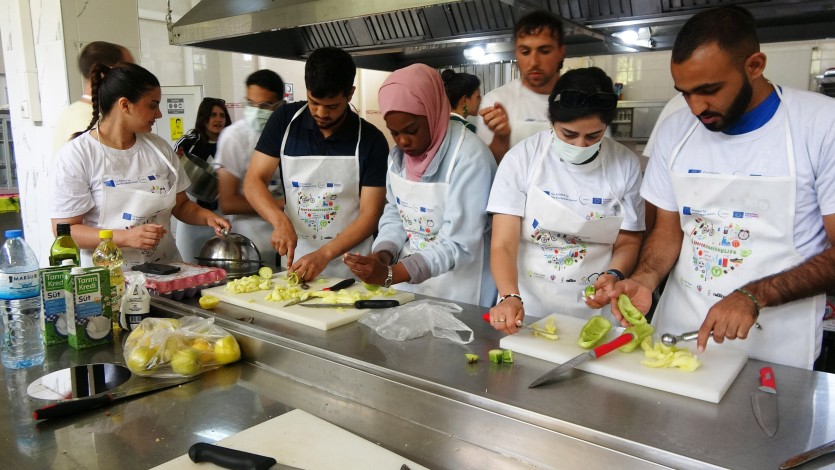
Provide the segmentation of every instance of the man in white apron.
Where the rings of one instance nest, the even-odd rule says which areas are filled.
[[[545,11],[537,11],[523,17],[514,25],[515,58],[519,69],[520,77],[486,94],[483,98],[477,128],[477,134],[489,147],[497,162],[501,161],[507,151],[522,140],[538,132],[549,129],[550,124],[547,116],[548,98],[559,78],[565,53],[563,28],[559,18]]]
[[[218,177],[219,203],[222,212],[228,216],[236,232],[249,238],[258,247],[262,263],[273,268],[280,268],[280,261],[271,240],[272,227],[259,215],[245,197],[246,192],[243,182],[253,151],[268,119],[276,109],[284,103],[284,83],[280,76],[271,70],[261,69],[248,76],[246,82],[246,105],[243,119],[224,129],[220,134],[215,160],[220,166],[217,171]],[[268,188],[273,198],[280,207],[284,202],[279,169],[276,169],[268,184]]]
[[[341,261],[340,256],[349,251],[370,253],[371,241],[385,203],[386,164],[388,144],[381,132],[350,109],[356,67],[348,53],[336,48],[322,48],[312,53],[305,66],[305,79],[308,100],[283,106],[269,119],[253,154],[244,182],[246,198],[264,220],[273,226],[271,237],[272,245],[281,256],[287,256],[287,268],[308,281],[321,274],[344,278],[353,277],[350,271]],[[283,211],[271,195],[267,185],[280,166],[286,201]]]
[[[835,187],[826,182],[835,180],[835,101],[822,95],[773,86],[763,75],[767,59],[760,51],[753,21],[744,9],[716,8],[693,16],[681,31],[673,49],[671,69],[676,88],[682,92],[690,108],[673,113],[660,127],[641,194],[659,209],[656,224],[644,247],[633,277],[619,284],[614,295],[624,290],[642,312],[649,307],[649,294],[670,273],[653,321],[660,333],[679,333],[699,329],[698,348],[703,351],[711,333],[715,343],[745,351],[750,357],[810,369],[820,350],[825,289],[835,282],[833,241],[835,237]]]

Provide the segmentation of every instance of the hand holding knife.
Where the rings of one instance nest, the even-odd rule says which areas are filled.
[[[322,291],[337,291],[349,287],[357,281],[353,278],[349,278],[341,281],[329,287],[322,289]],[[295,305],[316,298],[316,296],[311,295],[306,298],[302,299],[298,299],[292,300],[284,304],[284,307]]]

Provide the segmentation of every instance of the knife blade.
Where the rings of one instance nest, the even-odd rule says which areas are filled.
[[[338,282],[332,286],[322,289],[322,291],[335,291],[346,288],[354,284],[357,281],[353,278],[349,278]],[[284,304],[284,307],[292,306],[318,297],[311,295],[309,297],[302,299],[295,299],[288,302]]]
[[[517,325],[518,328],[523,328],[530,329],[535,332],[546,338],[557,340],[558,336],[556,333],[548,333],[543,329],[535,328],[530,324],[526,325]],[[483,314],[482,317],[484,321],[492,324],[489,311]]]
[[[587,361],[601,357],[633,340],[634,335],[630,333],[625,333],[611,341],[579,355],[544,374],[529,385],[528,388],[534,388],[552,380],[569,370],[570,370]]]
[[[184,384],[199,379],[200,375],[190,377],[170,379],[161,379],[145,378],[137,379],[138,385],[127,381],[125,385],[130,384],[132,385],[123,389],[117,388],[112,392],[85,398],[66,400],[39,408],[33,412],[34,419],[39,420],[63,417],[77,413],[102,407],[135,395],[143,394]]]
[[[400,305],[399,300],[360,300],[353,303],[345,303],[331,304],[327,303],[307,304],[301,305],[302,307],[315,308],[345,308],[368,309],[378,309],[396,307]]]
[[[835,440],[832,441],[790,458],[780,464],[779,469],[784,470],[790,469],[808,462],[822,456],[835,451]]]
[[[778,428],[778,409],[776,383],[775,377],[771,367],[764,367],[760,369],[760,387],[751,393],[751,399],[753,412],[756,419],[762,429],[769,437],[773,437],[776,433]]]
[[[189,449],[188,454],[190,459],[196,463],[208,462],[221,467],[229,469],[264,470],[270,469],[291,470],[302,470],[297,467],[279,463],[275,458],[224,447],[206,443],[195,443]]]

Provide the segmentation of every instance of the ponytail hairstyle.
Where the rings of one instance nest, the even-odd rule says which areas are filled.
[[[103,119],[107,117],[121,97],[125,97],[132,103],[136,103],[148,92],[160,86],[158,79],[146,69],[138,65],[130,63],[120,63],[112,67],[100,63],[93,66],[90,73],[91,83],[91,98],[93,109],[93,117],[87,128],[83,131],[73,134],[73,139],[91,130]]]
[[[444,83],[444,88],[448,99],[453,110],[457,107],[461,98],[472,96],[480,87],[480,81],[478,77],[474,75],[466,73],[457,73],[451,69],[446,69],[440,74]]]

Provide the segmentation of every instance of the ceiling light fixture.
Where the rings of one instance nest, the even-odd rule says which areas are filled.
[[[481,60],[485,57],[486,53],[485,49],[480,46],[467,47],[469,48],[464,49],[463,53],[465,58],[471,61],[475,61],[477,62]]]
[[[620,39],[620,41],[627,45],[632,45],[636,44],[639,38],[639,34],[638,31],[630,29],[631,30],[626,30],[614,33],[613,34],[616,38]]]

